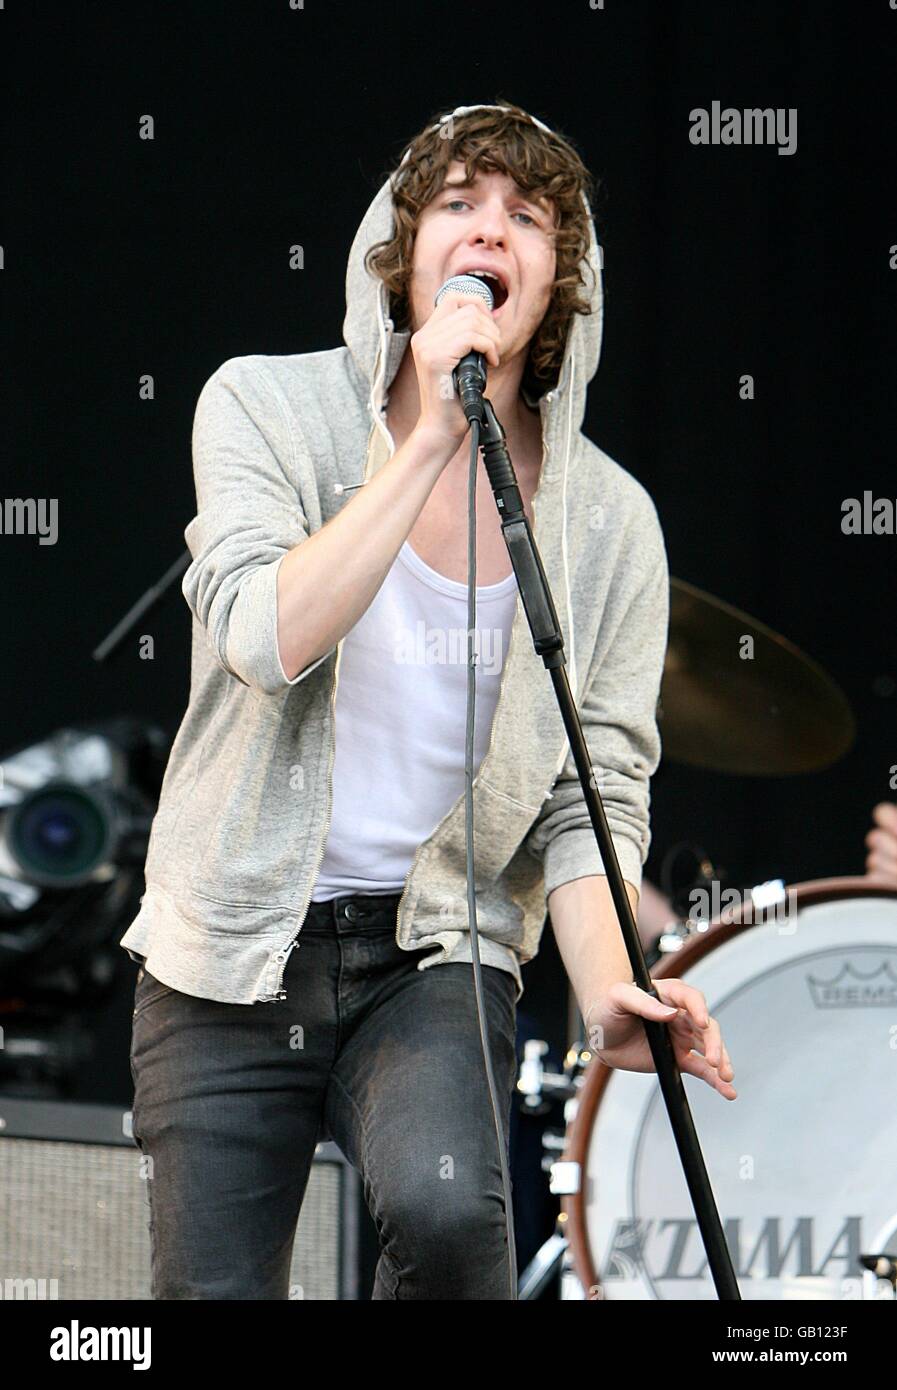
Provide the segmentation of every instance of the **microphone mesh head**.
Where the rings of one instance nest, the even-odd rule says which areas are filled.
[[[494,296],[488,284],[472,275],[466,274],[452,277],[441,286],[435,298],[435,304],[437,308],[443,297],[450,292],[462,293],[479,297],[485,302],[487,309],[491,311],[494,306]]]

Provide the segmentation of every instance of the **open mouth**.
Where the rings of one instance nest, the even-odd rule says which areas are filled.
[[[508,290],[502,278],[494,273],[481,270],[472,270],[465,273],[470,275],[488,285],[493,297],[493,310],[499,309],[506,301],[508,297]]]

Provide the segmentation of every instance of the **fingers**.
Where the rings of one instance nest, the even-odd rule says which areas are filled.
[[[873,809],[873,822],[897,837],[897,803],[891,802],[880,802]]]
[[[718,1048],[708,1049],[705,1043],[705,1034],[696,1028],[690,1027],[690,1040],[692,1048],[703,1055],[710,1064],[715,1067],[722,1079],[729,1081],[734,1080],[734,1069],[731,1059],[719,1033],[717,1024]]]
[[[467,312],[467,316],[482,320],[484,327],[498,334],[500,331],[497,323],[483,300],[479,297],[453,294],[446,296],[432,315],[441,319],[452,319],[455,315]]]
[[[727,1082],[734,1078],[734,1068],[723,1043],[719,1023],[710,1015],[705,997],[701,991],[680,980],[654,980],[654,985],[662,998],[684,1010],[684,1017],[696,1045],[700,1047],[709,1066],[717,1069]],[[675,1020],[670,1024],[674,1032],[678,1031]]]
[[[879,850],[885,854],[897,856],[897,835],[886,829],[872,829],[865,835],[865,844],[871,848]]]
[[[736,1099],[738,1094],[733,1085],[734,1068],[721,1037],[718,1023],[710,1016],[708,1029],[698,1028],[690,1019],[688,1014],[683,1012],[669,1024],[679,1069],[697,1076],[718,1091],[727,1099]]]
[[[490,362],[496,367],[499,363],[499,353],[501,345],[501,331],[482,300],[474,297],[448,296],[450,308],[454,310],[450,321],[452,332],[457,333],[459,319],[466,329],[469,322],[473,327],[473,332],[478,335],[478,339],[472,341],[473,346],[487,355]]]
[[[651,980],[662,999],[685,1010],[696,1027],[705,1029],[709,1023],[709,1012],[705,998],[701,991],[679,979]]]
[[[876,829],[868,832],[864,840],[869,850],[866,859],[866,873],[888,879],[897,879],[897,837],[886,830]]]
[[[727,1099],[734,1100],[738,1094],[731,1082],[723,1078],[707,1059],[693,1052],[684,1051],[677,1059],[680,1070],[696,1076],[710,1085]]]
[[[867,856],[866,867],[866,876],[875,885],[892,888],[897,887],[897,862],[885,858],[876,854]]]
[[[607,999],[620,1014],[631,1014],[668,1024],[680,1070],[699,1077],[727,1099],[734,1100],[738,1094],[733,1085],[734,1068],[721,1036],[719,1024],[711,1015],[702,992],[680,980],[652,980],[661,998],[656,999],[634,984],[619,983],[611,987]],[[669,1013],[669,1005],[676,1009],[675,1013]]]
[[[471,305],[479,309],[488,314],[485,301],[481,296],[474,294],[465,294],[454,291],[444,297],[440,305],[447,303],[453,308],[461,308]]]
[[[484,353],[492,366],[497,367],[500,363],[501,334],[496,324],[486,314],[487,322],[483,327],[478,322],[473,341],[482,344],[477,348]],[[481,312],[485,315],[485,309]]]
[[[644,991],[634,984],[617,983],[608,991],[608,1000],[615,1005],[621,1013],[635,1014],[655,1021],[670,1022],[674,1020],[675,1014],[669,1007]]]
[[[498,349],[494,341],[483,336],[474,335],[472,342],[472,347],[481,352],[486,356],[488,362],[494,367],[500,366],[500,357]]]

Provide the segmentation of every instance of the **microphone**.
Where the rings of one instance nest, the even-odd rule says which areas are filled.
[[[486,386],[486,360],[480,351],[471,351],[464,356],[453,371],[453,384],[458,392],[462,408],[469,424],[474,420],[483,421],[483,392]],[[455,292],[480,297],[490,312],[494,305],[494,297],[488,284],[472,275],[466,274],[452,277],[441,286],[435,298],[436,308],[447,293]]]

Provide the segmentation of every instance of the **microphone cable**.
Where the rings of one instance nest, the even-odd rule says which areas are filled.
[[[484,1006],[477,920],[474,855],[473,794],[473,777],[477,654],[475,650],[476,626],[476,488],[480,430],[480,421],[475,417],[470,420],[471,444],[468,489],[468,560],[467,689],[465,751],[465,823],[468,921],[476,1002],[482,1052],[496,1134],[504,1197],[509,1266],[510,1296],[514,1302],[518,1297],[518,1277],[510,1178],[498,1097],[491,1057],[488,1028]]]

